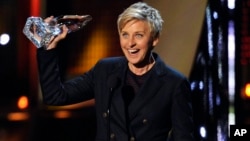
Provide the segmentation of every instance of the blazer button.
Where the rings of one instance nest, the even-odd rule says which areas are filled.
[[[145,124],[149,121],[147,119],[143,119],[142,123],[143,121],[143,124]]]
[[[135,137],[130,137],[130,141],[135,141]]]
[[[115,134],[113,133],[111,133],[110,136],[111,139],[114,139],[115,138]]]
[[[105,112],[103,114],[104,119],[105,118],[109,115]]]

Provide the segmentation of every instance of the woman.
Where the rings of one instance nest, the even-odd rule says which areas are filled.
[[[80,76],[66,82],[61,82],[58,65],[56,47],[58,42],[66,37],[68,29],[63,25],[63,32],[51,41],[46,50],[38,49],[38,57],[40,81],[42,90],[44,103],[51,105],[62,105],[71,104],[94,98],[96,111],[97,125],[96,141],[106,141],[110,140],[115,141],[164,141],[171,139],[178,141],[189,141],[193,140],[193,129],[192,112],[190,94],[190,86],[187,80],[184,76],[168,66],[163,62],[157,54],[153,52],[154,47],[158,44],[163,21],[158,11],[145,3],[139,1],[127,8],[118,18],[117,22],[121,48],[125,56],[107,58],[100,60],[92,69]],[[49,22],[54,17],[49,17],[44,21]]]

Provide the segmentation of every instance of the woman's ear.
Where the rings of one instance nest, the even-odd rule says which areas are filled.
[[[153,40],[152,46],[154,47],[158,44],[159,40],[159,37],[155,37]]]

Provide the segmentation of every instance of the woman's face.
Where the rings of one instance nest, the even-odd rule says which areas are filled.
[[[158,38],[152,38],[151,33],[150,27],[148,23],[144,21],[138,20],[133,20],[129,22],[121,29],[121,30],[119,34],[121,48],[123,52],[129,63],[130,63],[135,66],[138,66],[143,67],[143,66],[148,64],[149,62],[151,51],[153,48],[158,42]]]

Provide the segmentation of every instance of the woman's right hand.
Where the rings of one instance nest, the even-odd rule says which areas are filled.
[[[52,37],[49,43],[46,48],[46,50],[48,50],[56,48],[57,45],[59,41],[65,38],[66,38],[66,36],[68,32],[68,28],[64,25],[62,27],[62,32],[56,36]],[[51,16],[47,18],[43,21],[47,23],[48,23],[52,21],[54,17],[55,16]]]

